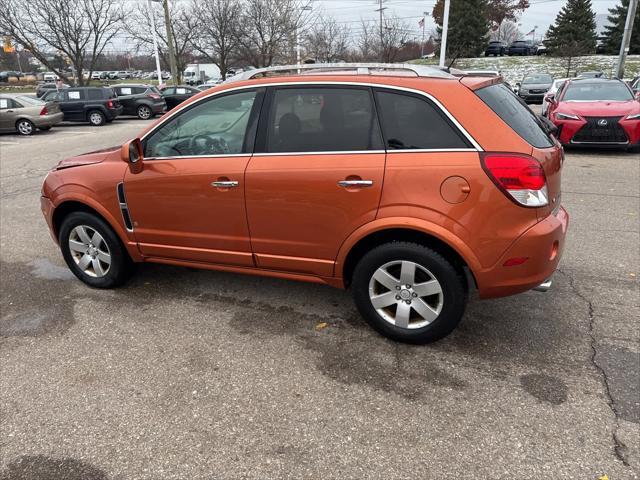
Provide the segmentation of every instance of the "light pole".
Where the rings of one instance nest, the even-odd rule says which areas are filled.
[[[296,35],[295,39],[296,45],[296,61],[297,65],[301,65],[301,47],[299,35],[300,23],[304,11],[309,11],[313,9],[310,5],[300,6],[299,12],[300,11],[296,24]],[[300,73],[299,69],[297,73]]]
[[[424,56],[424,52],[425,32],[425,27],[427,12],[423,12],[422,25],[422,32],[421,51],[421,58],[425,57]]]
[[[381,61],[384,61],[383,28],[383,11],[387,9],[387,7],[382,7],[383,0],[379,0],[379,8],[374,11],[380,12],[379,13],[379,20],[380,24],[379,24],[380,46],[380,51]]]
[[[147,0],[147,4],[149,12],[151,18],[153,43],[156,65],[157,74],[158,78],[158,83],[159,87],[162,83],[162,80],[160,62],[156,29],[155,16],[151,6],[151,0]]]
[[[444,8],[443,21],[440,55],[439,64],[440,68],[445,66],[446,47],[448,26],[450,4],[450,0],[445,0]]]
[[[161,3],[163,4],[166,31],[167,35],[167,40],[169,55],[169,61],[171,73],[172,81],[175,86],[177,79],[178,74],[176,62],[176,55],[174,47],[173,33],[173,29],[171,24],[168,4],[168,0],[151,0],[152,2]]]
[[[629,48],[636,10],[638,6],[638,0],[630,0],[629,3],[623,36],[616,68],[616,77],[622,79],[624,75],[624,69],[626,58]]]

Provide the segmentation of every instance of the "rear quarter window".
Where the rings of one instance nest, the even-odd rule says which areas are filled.
[[[103,93],[98,89],[90,89],[87,91],[88,95],[88,99],[93,100],[99,100],[103,99]]]
[[[554,145],[553,141],[543,129],[536,115],[525,105],[520,100],[505,84],[501,83],[482,88],[474,91],[483,101],[491,109],[523,139],[536,148],[547,148]]]

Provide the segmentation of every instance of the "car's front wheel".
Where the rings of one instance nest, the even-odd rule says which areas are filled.
[[[147,120],[152,117],[153,114],[151,108],[146,105],[140,105],[137,109],[137,114],[138,118],[145,120]]]
[[[30,121],[26,119],[21,119],[16,122],[16,130],[20,135],[24,135],[26,136],[31,135],[35,132],[35,128],[34,124]]]
[[[437,340],[449,334],[459,323],[464,313],[467,300],[467,285],[463,273],[454,267],[451,262],[440,254],[422,245],[405,242],[394,242],[376,247],[363,256],[357,265],[354,272],[352,285],[355,303],[362,316],[376,330],[383,335],[394,340],[410,343],[422,344]]]
[[[91,287],[100,288],[111,288],[122,284],[130,277],[132,270],[132,263],[130,258],[116,234],[102,219],[90,213],[84,212],[73,212],[66,217],[62,223],[59,236],[59,243],[65,261],[73,273],[82,281]]]
[[[100,126],[104,124],[106,120],[105,115],[101,112],[98,110],[93,110],[88,113],[88,119],[89,123],[93,126]]]

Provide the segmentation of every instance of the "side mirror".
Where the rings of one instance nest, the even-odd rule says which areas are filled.
[[[516,86],[520,87],[521,86],[521,82],[516,82]]]
[[[123,144],[121,148],[121,159],[129,164],[132,173],[138,173],[142,170],[143,156],[142,144],[139,138],[137,138]]]
[[[554,104],[556,103],[555,95],[554,93],[550,93],[546,95],[546,97],[548,102]]]

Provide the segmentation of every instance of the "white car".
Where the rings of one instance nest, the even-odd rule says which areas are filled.
[[[546,116],[547,111],[548,107],[548,95],[555,95],[557,92],[564,84],[569,78],[560,78],[558,79],[554,79],[552,85],[546,93],[543,98],[542,107],[542,116]]]
[[[100,80],[101,78],[101,72],[99,71],[94,71],[93,73],[92,71],[91,79],[94,80]]]

